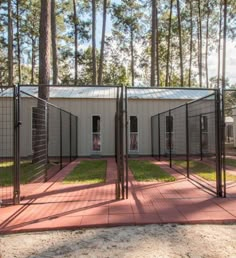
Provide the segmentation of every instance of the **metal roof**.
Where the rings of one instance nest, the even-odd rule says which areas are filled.
[[[164,89],[150,88],[127,88],[128,98],[133,99],[182,99],[191,100],[198,99],[211,94],[215,91],[212,90],[192,89],[169,89],[162,88]],[[115,99],[117,95],[117,88],[115,87],[65,87],[57,86],[59,87],[53,86],[55,87],[50,87],[50,98],[68,98],[91,99]],[[22,86],[21,91],[36,97],[38,96],[38,87],[34,86],[30,87],[26,86]],[[8,97],[12,96],[12,89],[8,89],[0,93],[0,96],[4,97]]]

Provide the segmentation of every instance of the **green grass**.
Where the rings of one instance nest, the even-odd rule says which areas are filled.
[[[22,184],[26,184],[28,183],[39,176],[40,176],[40,172],[36,175],[38,169],[36,164],[32,164],[32,162],[30,161],[21,161],[20,166],[20,183]],[[7,161],[5,162],[1,162],[0,165],[0,182],[1,186],[11,186],[13,183],[13,167],[14,163],[11,161]],[[48,167],[52,166],[49,163]]]
[[[189,163],[189,167],[191,172],[206,180],[211,181],[216,181],[216,172],[214,168],[210,166],[197,161],[190,161]],[[173,164],[177,165],[186,169],[186,161],[176,160],[172,162],[174,163]],[[228,173],[226,175],[226,180],[229,181],[236,181],[236,176]]]
[[[229,166],[236,167],[236,160],[234,159],[226,158],[225,160],[225,164]]]
[[[134,176],[135,180],[140,181],[148,182],[151,181],[155,181],[168,182],[175,181],[175,179],[174,177],[170,175],[158,166],[148,161],[132,160],[130,160],[129,163],[129,167],[131,170]]]
[[[107,161],[103,160],[90,160],[86,161],[81,161],[79,165],[77,165],[69,175],[64,178],[63,183],[67,184],[74,183],[80,183],[84,184],[95,183],[101,183],[105,182],[106,174]]]

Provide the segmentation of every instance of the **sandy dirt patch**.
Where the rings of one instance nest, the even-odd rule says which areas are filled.
[[[25,257],[93,257],[174,257],[210,257],[215,258],[232,257],[236,257],[236,225],[148,225],[146,226],[135,226],[98,229],[84,229],[72,231],[58,231],[35,233],[4,235],[0,236],[0,253],[2,258]]]

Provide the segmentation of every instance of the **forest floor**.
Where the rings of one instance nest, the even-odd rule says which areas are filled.
[[[129,226],[125,227],[106,228],[92,229],[84,229],[72,231],[55,231],[4,235],[0,236],[0,258],[11,258],[15,257],[19,258],[54,257],[146,257],[200,257],[213,258],[236,257],[236,225],[185,225],[168,224],[164,225]]]

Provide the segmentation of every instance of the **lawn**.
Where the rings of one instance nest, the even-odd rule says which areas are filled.
[[[225,160],[225,164],[229,166],[236,167],[236,160],[234,159],[226,158]]]
[[[44,170],[42,170],[42,168],[38,168],[37,165],[32,163],[32,162],[28,160],[26,161],[21,161],[20,166],[20,183],[22,184],[26,184],[43,174]],[[1,186],[11,186],[13,183],[13,169],[14,163],[11,161],[7,161],[5,162],[1,162],[0,165],[0,182]],[[41,173],[40,169],[41,170],[43,171]],[[50,168],[50,163],[49,166]]]
[[[84,184],[95,183],[101,183],[105,182],[106,174],[107,161],[105,160],[88,160],[84,161],[81,161],[79,165],[77,165],[69,175],[64,178],[63,183],[67,184],[74,183],[80,183]]]
[[[197,161],[189,161],[189,168],[191,172],[201,177],[206,180],[211,181],[216,181],[216,172],[214,168],[210,166]],[[173,164],[177,165],[186,169],[186,161],[176,160],[172,162],[174,163]],[[236,176],[228,173],[226,175],[226,180],[229,181],[236,181]]]
[[[129,163],[129,167],[131,170],[134,176],[135,180],[140,181],[148,182],[151,181],[155,181],[168,182],[175,181],[175,178],[166,172],[157,165],[153,164],[152,163],[148,161],[134,160],[130,160]]]

